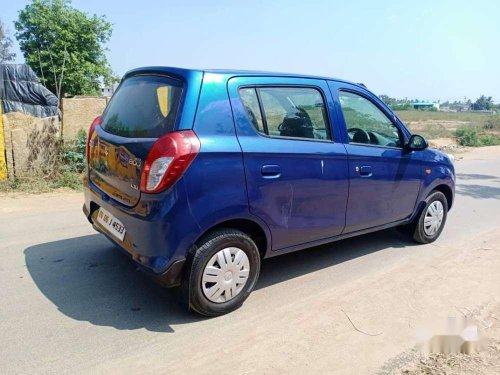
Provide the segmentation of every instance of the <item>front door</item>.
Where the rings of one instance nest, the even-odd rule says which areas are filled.
[[[386,107],[370,93],[357,86],[336,82],[329,85],[338,104],[340,121],[343,125],[342,129],[346,132],[345,137],[348,156],[350,185],[346,216],[346,226],[344,233],[352,232],[382,225],[405,219],[413,213],[421,181],[421,166],[420,153],[407,151],[403,148],[408,134]]]
[[[250,211],[265,221],[271,230],[273,251],[341,234],[345,224],[345,209],[347,201],[348,188],[346,151],[344,145],[333,142],[337,135],[331,126],[334,109],[327,83],[322,80],[275,78],[241,77],[229,80],[229,93],[236,123],[237,135],[243,152]]]

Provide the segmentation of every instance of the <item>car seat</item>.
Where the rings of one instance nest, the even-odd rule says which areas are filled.
[[[314,130],[312,122],[308,113],[304,110],[300,108],[294,108],[288,111],[282,122],[278,128],[281,136],[291,137],[310,138],[314,138],[313,130]]]

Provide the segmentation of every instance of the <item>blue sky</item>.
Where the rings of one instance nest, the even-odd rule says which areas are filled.
[[[484,93],[493,96],[497,103],[500,98],[500,2],[495,0],[456,1],[344,1],[243,1],[231,0],[185,1],[73,0],[73,6],[86,12],[106,15],[115,27],[109,46],[108,58],[114,71],[119,75],[134,67],[149,65],[163,65],[199,68],[229,68],[265,70],[304,73],[337,77],[364,83],[375,93],[393,96],[434,100],[439,99],[457,100],[466,96],[473,99]],[[0,17],[13,34],[17,12],[29,2],[27,0],[3,1]],[[16,46],[19,62],[23,61],[22,55]]]

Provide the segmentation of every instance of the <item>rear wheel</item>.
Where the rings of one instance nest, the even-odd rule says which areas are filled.
[[[448,206],[446,198],[442,192],[438,191],[433,191],[425,200],[425,206],[418,217],[410,224],[399,228],[401,232],[406,234],[418,243],[430,243],[435,241],[440,235],[444,227],[447,218]]]
[[[194,251],[189,274],[186,279],[187,284],[185,290],[188,295],[190,308],[201,314],[208,316],[216,316],[226,314],[240,307],[255,287],[260,269],[260,256],[257,247],[251,238],[243,232],[233,229],[221,229],[212,232],[199,241]]]

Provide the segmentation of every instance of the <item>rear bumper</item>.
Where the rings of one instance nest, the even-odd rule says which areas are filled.
[[[103,234],[134,261],[142,271],[164,287],[178,286],[182,280],[187,253],[190,247],[190,236],[184,235],[183,231],[189,231],[194,234],[198,233],[193,226],[194,222],[181,207],[186,206],[184,200],[186,196],[177,190],[172,192],[169,196],[144,197],[135,207],[124,207],[107,196],[96,187],[86,178],[84,178],[84,188],[85,202],[82,210],[89,221],[97,231]],[[126,230],[123,242],[116,238],[105,228],[96,221],[99,207],[103,207],[123,223]]]
[[[137,252],[135,257],[134,254],[130,249],[125,248],[123,244],[118,241],[98,224],[94,222],[94,218],[85,204],[84,203],[83,208],[84,214],[92,225],[94,229],[104,235],[138,265],[140,270],[146,274],[151,279],[160,285],[167,288],[171,287],[180,286],[183,276],[186,258],[182,258],[171,263],[163,273],[156,273],[150,268],[139,261],[141,257]]]

